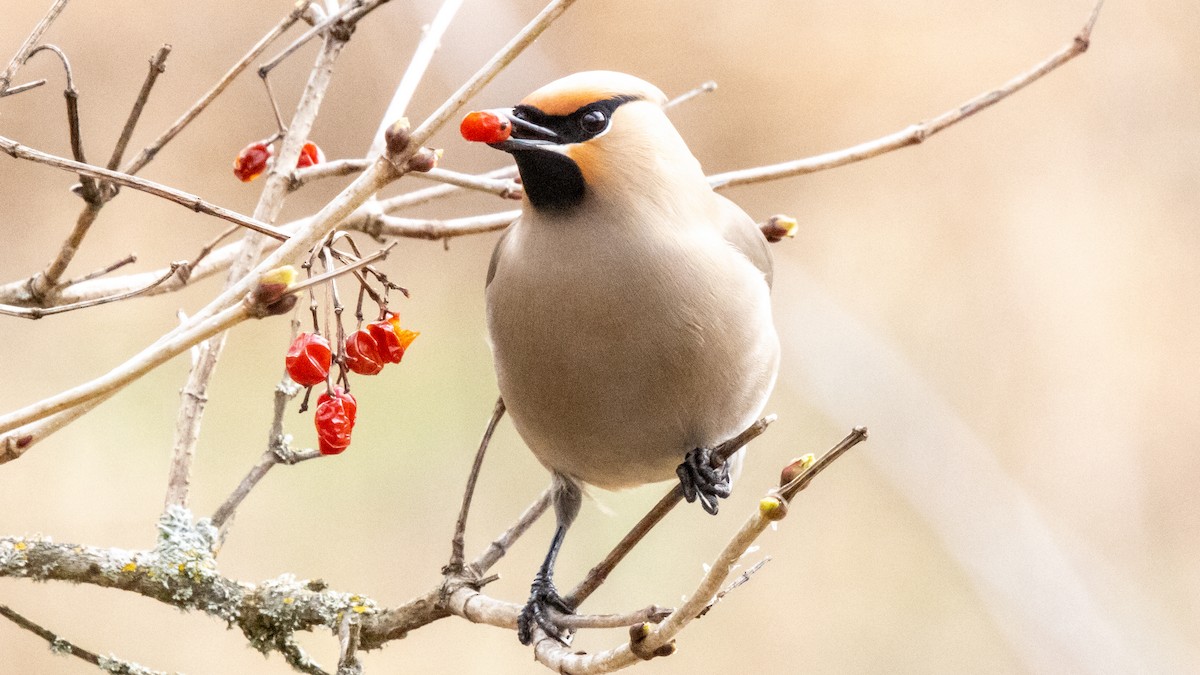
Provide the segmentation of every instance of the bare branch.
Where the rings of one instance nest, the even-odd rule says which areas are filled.
[[[374,237],[397,237],[442,240],[454,237],[496,231],[505,228],[520,216],[520,210],[502,212],[444,220],[421,220],[379,215],[355,228]]]
[[[63,286],[68,286],[78,284],[105,276],[122,267],[133,264],[137,262],[137,257],[135,253],[131,253],[125,257],[104,267],[77,278],[65,282]]]
[[[165,72],[165,62],[171,51],[171,46],[164,44],[149,62],[149,70],[120,135],[108,162],[105,167],[113,171],[118,168],[123,155],[148,100],[149,95],[159,75]]]
[[[185,329],[168,334],[128,361],[105,374],[79,386],[7,414],[0,416],[0,442],[6,442],[9,435],[20,439],[24,434],[19,429],[23,426],[96,398],[103,397],[130,383],[164,362],[188,349],[195,344],[252,316],[246,303],[238,303],[200,321],[189,322]]]
[[[66,640],[56,634],[26,618],[5,605],[0,605],[0,614],[22,628],[37,635],[48,642],[53,653],[60,654],[68,654],[101,668],[106,672],[122,675],[167,675],[162,671],[151,670],[130,662],[120,660],[110,656],[101,656]]]
[[[409,104],[434,55],[441,45],[441,40],[453,19],[462,5],[462,0],[443,0],[432,22],[422,28],[422,36],[385,112],[367,153],[368,157],[380,155],[384,151],[385,133],[389,125],[406,115]]]
[[[240,73],[271,44],[306,13],[311,0],[300,0],[293,8],[291,12],[254,44],[222,77],[217,83],[204,94],[165,131],[156,139],[147,146],[129,163],[122,169],[125,174],[135,174],[153,159],[161,149],[185,128],[225,90]]]
[[[544,514],[551,504],[552,496],[552,488],[548,487],[537,500],[530,505],[519,517],[517,521],[491,543],[485,551],[471,563],[470,567],[474,570],[477,577],[486,572],[504,556],[515,541],[521,536]]]
[[[159,278],[144,287],[123,293],[44,309],[35,307],[28,308],[0,305],[0,314],[11,316],[36,320],[47,316],[91,307],[127,299],[141,295],[158,286],[175,276],[184,263],[172,263],[168,271]]]
[[[552,0],[534,19],[513,38],[478,71],[470,78],[412,133],[412,145],[421,146],[450,119],[458,113],[468,100],[476,94],[513,60],[564,12],[573,4],[575,0]]]
[[[578,607],[605,581],[607,577],[623,559],[683,498],[681,487],[677,483],[626,535],[603,560],[591,569],[585,577],[565,599],[574,607]],[[714,448],[712,454],[714,466],[718,466],[756,437],[762,434],[771,423],[776,420],[776,415],[770,415],[759,420],[735,437],[720,444]]]
[[[151,194],[186,207],[192,210],[222,219],[276,239],[285,240],[288,235],[266,223],[210,203],[195,195],[158,183],[129,174],[71,160],[28,148],[11,139],[0,136],[0,149],[15,158],[27,160],[105,180]]]
[[[502,398],[498,398],[492,414],[478,448],[469,474],[451,544],[452,550],[450,560],[443,569],[443,574],[456,574],[462,571],[465,557],[465,531],[471,503],[484,458],[492,436],[498,424],[505,412],[505,405]]]
[[[340,159],[328,161],[302,168],[293,169],[289,176],[289,189],[294,190],[298,189],[310,181],[333,177],[337,177],[357,174],[364,170],[371,164],[372,160],[368,159]]]
[[[697,87],[682,94],[670,100],[664,105],[664,109],[671,109],[681,104],[689,101],[703,94],[710,93],[717,90],[717,82],[709,80],[703,83]]]
[[[1066,45],[1028,71],[1017,76],[995,89],[979,95],[928,121],[915,124],[895,133],[841,150],[804,159],[713,175],[708,180],[715,189],[719,189],[795,176],[838,167],[874,157],[898,149],[923,142],[926,138],[995,104],[1022,89],[1085,52],[1090,44],[1091,34],[1103,3],[1099,0],[1093,9],[1083,29]]]
[[[644,660],[671,654],[675,650],[674,637],[692,621],[702,615],[736,565],[760,534],[770,525],[786,516],[786,502],[779,490],[772,490],[717,556],[692,594],[664,620],[656,625],[647,622],[631,628],[629,641],[615,648],[594,655],[574,651],[541,632],[534,646],[536,659],[555,672],[569,672],[575,675],[612,672]],[[866,437],[865,429],[858,428],[817,462],[824,467]],[[802,476],[813,477],[819,470],[814,463]]]
[[[19,68],[23,65],[41,37],[65,7],[69,0],[55,0],[47,12],[26,38],[12,58],[0,78],[0,94],[11,94],[18,93],[9,87],[13,77]],[[26,90],[30,88],[29,84],[21,85],[21,90]]]

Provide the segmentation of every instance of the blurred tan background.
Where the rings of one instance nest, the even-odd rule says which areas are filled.
[[[785,362],[770,409],[781,419],[755,447],[734,496],[715,521],[693,508],[676,511],[584,607],[596,612],[678,602],[792,455],[825,449],[854,425],[869,425],[872,438],[814,484],[747,562],[769,555],[773,562],[680,637],[678,655],[639,666],[642,673],[795,672],[847,673],[1194,672],[1200,669],[1200,452],[1200,270],[1200,4],[1178,1],[1110,4],[1099,19],[1091,52],[1006,102],[918,146],[835,171],[727,191],[755,217],[789,212],[802,222],[797,239],[777,245],[776,306]],[[842,148],[929,118],[1025,70],[1071,39],[1087,17],[1090,2],[642,2],[580,2],[473,103],[476,108],[510,104],[544,82],[580,69],[611,68],[638,74],[674,95],[712,78],[721,88],[673,114],[709,172],[730,170]],[[495,234],[441,244],[403,241],[384,266],[414,294],[402,307],[406,323],[423,332],[401,367],[355,382],[361,410],[353,447],[343,457],[274,471],[244,505],[220,558],[224,574],[254,582],[290,572],[396,605],[437,582],[470,458],[496,394],[484,334],[482,281]],[[140,549],[153,545],[185,359],[178,358],[0,472],[0,534],[46,534],[59,541]],[[157,135],[284,12],[288,1],[73,2],[47,36],[73,58],[89,159],[106,159],[153,53],[163,41],[175,47],[132,144],[136,149]],[[218,622],[123,593],[3,579],[0,600],[83,646],[161,669],[197,673],[290,673],[278,655],[265,660]],[[214,278],[182,292],[32,322],[0,317],[0,348],[6,354],[0,410],[11,410],[105,372],[173,326],[176,310],[196,311],[220,285]],[[286,320],[237,328],[216,376],[194,476],[194,509],[210,514],[262,451],[287,335]],[[331,157],[361,157],[435,2],[395,1],[362,24],[341,61],[313,137]],[[273,130],[261,84],[245,76],[142,174],[242,211],[252,210],[261,183],[238,184],[228,170],[238,149]],[[27,277],[48,262],[80,208],[68,174],[0,156],[0,283]],[[191,256],[224,225],[128,190],[106,209],[70,272],[81,275],[136,250],[139,271]],[[511,633],[450,618],[366,656],[367,673],[535,673],[541,670]],[[466,2],[409,113],[417,120],[430,111],[541,7],[538,1]],[[546,476],[505,423],[488,459],[467,541],[473,551],[504,528],[546,483]],[[662,485],[620,494],[597,492],[568,539],[559,566],[561,584],[570,586],[666,488]],[[0,133],[45,151],[69,154],[58,65],[41,54],[17,78],[50,77],[49,86],[0,102]],[[51,653],[40,638],[0,621],[0,673],[88,673],[90,665]],[[493,594],[521,601],[550,536],[544,521],[501,563]],[[49,3],[4,0],[0,8],[0,56],[5,62]],[[501,166],[505,155],[463,143],[451,127],[437,137],[449,168],[475,172]],[[315,52],[309,46],[272,79],[286,105],[293,104]],[[447,217],[512,207],[492,197],[472,196],[413,213]],[[337,190],[332,182],[312,186],[288,201],[284,219],[309,213]],[[325,633],[303,640],[322,664],[336,661],[335,640]],[[590,650],[617,644],[621,633],[582,635],[577,644]],[[300,445],[312,444],[311,418],[288,415]]]

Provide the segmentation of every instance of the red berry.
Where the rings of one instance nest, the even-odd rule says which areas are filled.
[[[319,442],[319,452],[324,455],[340,454],[349,446],[357,409],[356,401],[352,395],[344,391],[339,387],[334,387],[332,391],[321,394],[318,400],[314,420]]]
[[[417,336],[416,332],[400,328],[398,315],[389,312],[385,319],[368,324],[367,329],[375,340],[380,358],[386,363],[400,363],[407,348]]]
[[[243,148],[236,158],[234,164],[234,175],[243,182],[250,182],[259,176],[269,167],[273,157],[273,147],[260,142],[255,142]]]
[[[505,141],[510,137],[512,125],[508,119],[494,113],[485,111],[476,111],[466,115],[460,125],[460,132],[464,139],[475,142],[498,143]]]
[[[297,168],[302,168],[314,165],[323,162],[325,159],[324,154],[319,147],[314,143],[309,141],[304,144],[297,162]]]
[[[322,335],[311,333],[300,333],[290,347],[285,358],[285,366],[288,374],[292,380],[303,386],[312,386],[325,381],[330,369],[332,358],[330,343]]]
[[[368,330],[362,329],[355,332],[346,338],[344,350],[346,366],[353,372],[363,375],[373,375],[379,373],[384,368],[384,362],[380,356],[376,340]]]

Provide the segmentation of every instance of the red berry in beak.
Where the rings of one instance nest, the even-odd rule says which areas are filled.
[[[493,143],[499,143],[509,139],[512,128],[511,122],[507,119],[494,113],[485,111],[470,112],[465,116],[460,126],[460,132],[464,139],[474,142]]]

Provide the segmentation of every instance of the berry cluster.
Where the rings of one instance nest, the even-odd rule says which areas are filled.
[[[244,183],[252,181],[270,168],[274,160],[274,153],[273,140],[268,140],[251,143],[241,150],[235,159],[233,167],[233,174]],[[315,143],[309,141],[304,144],[297,162],[296,168],[303,168],[323,162],[325,158],[323,152]]]

